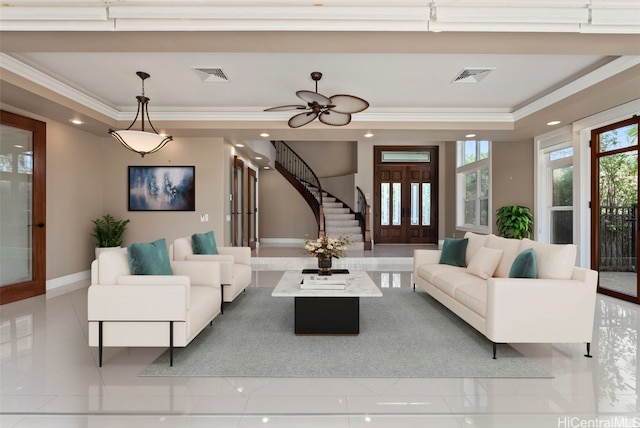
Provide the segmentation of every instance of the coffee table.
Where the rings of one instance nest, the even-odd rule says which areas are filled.
[[[304,275],[299,271],[286,271],[272,293],[273,297],[294,297],[295,312],[294,321],[294,328],[295,334],[302,335],[322,334],[333,335],[359,335],[359,297],[382,297],[382,293],[365,271],[352,271],[347,274],[335,274],[331,277],[345,279],[347,283],[344,290],[333,290],[301,289],[300,285],[304,278],[308,278],[312,275]]]

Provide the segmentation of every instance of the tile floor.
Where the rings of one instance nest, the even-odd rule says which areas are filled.
[[[536,344],[517,346],[519,350],[553,373],[553,379],[471,379],[465,378],[401,379],[195,378],[141,378],[136,375],[165,350],[154,348],[106,348],[104,367],[97,368],[97,350],[86,345],[86,283],[0,307],[0,427],[7,427],[255,427],[536,427],[640,427],[640,403],[638,393],[640,306],[602,296],[598,300],[591,359],[583,358],[584,346],[576,344]],[[353,257],[394,258],[382,261],[398,269],[370,272],[380,287],[411,287],[411,275],[402,259],[411,256],[413,248],[401,246],[377,246],[376,253],[360,254]],[[252,286],[273,286],[282,271],[264,269],[256,272]],[[299,257],[299,249],[262,248],[255,253],[258,258],[275,257]],[[415,363],[420,365],[420,355],[416,355]]]

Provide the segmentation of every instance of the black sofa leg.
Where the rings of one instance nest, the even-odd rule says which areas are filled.
[[[99,321],[98,325],[99,331],[99,367],[102,367],[103,355],[103,321]]]
[[[497,345],[494,341],[492,344],[493,350],[493,359],[496,359]]]
[[[586,345],[587,352],[584,356],[588,358],[592,358],[592,355],[590,353],[590,342],[587,342]]]
[[[170,352],[170,365],[172,368],[173,364],[173,355],[174,345],[173,340],[174,322],[170,320],[169,324],[170,344],[169,348]]]
[[[414,282],[413,284],[413,292],[417,291],[416,290],[416,286]]]

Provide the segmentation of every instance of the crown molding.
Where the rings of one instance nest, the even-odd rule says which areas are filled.
[[[605,65],[569,83],[545,96],[540,98],[517,110],[513,114],[514,120],[517,121],[537,112],[575,94],[622,72],[630,68],[640,64],[640,56],[622,56]]]
[[[390,31],[535,32],[554,32],[632,34],[640,34],[640,7],[635,0],[625,2],[615,1],[600,2],[593,0],[587,5],[584,0],[570,1],[519,1],[517,8],[505,1],[485,0],[449,2],[406,0],[399,4],[389,1],[325,1],[318,5],[304,4],[294,1],[263,2],[253,1],[220,2],[187,3],[182,4],[174,0],[149,2],[143,1],[114,2],[106,0],[91,6],[70,3],[54,6],[38,5],[16,1],[0,6],[0,23],[3,30],[16,31],[257,31]]]
[[[118,114],[117,110],[105,104],[86,94],[71,87],[32,67],[5,53],[0,53],[0,67],[6,70],[14,73],[42,87],[81,104],[99,113],[111,118],[115,118]]]

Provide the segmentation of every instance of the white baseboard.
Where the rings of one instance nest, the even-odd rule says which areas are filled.
[[[289,246],[300,247],[304,246],[305,239],[291,238],[260,238],[260,245],[272,245]]]
[[[74,284],[82,282],[86,282],[87,286],[90,278],[90,270],[80,272],[60,277],[49,280],[46,281],[46,288],[47,292]]]

